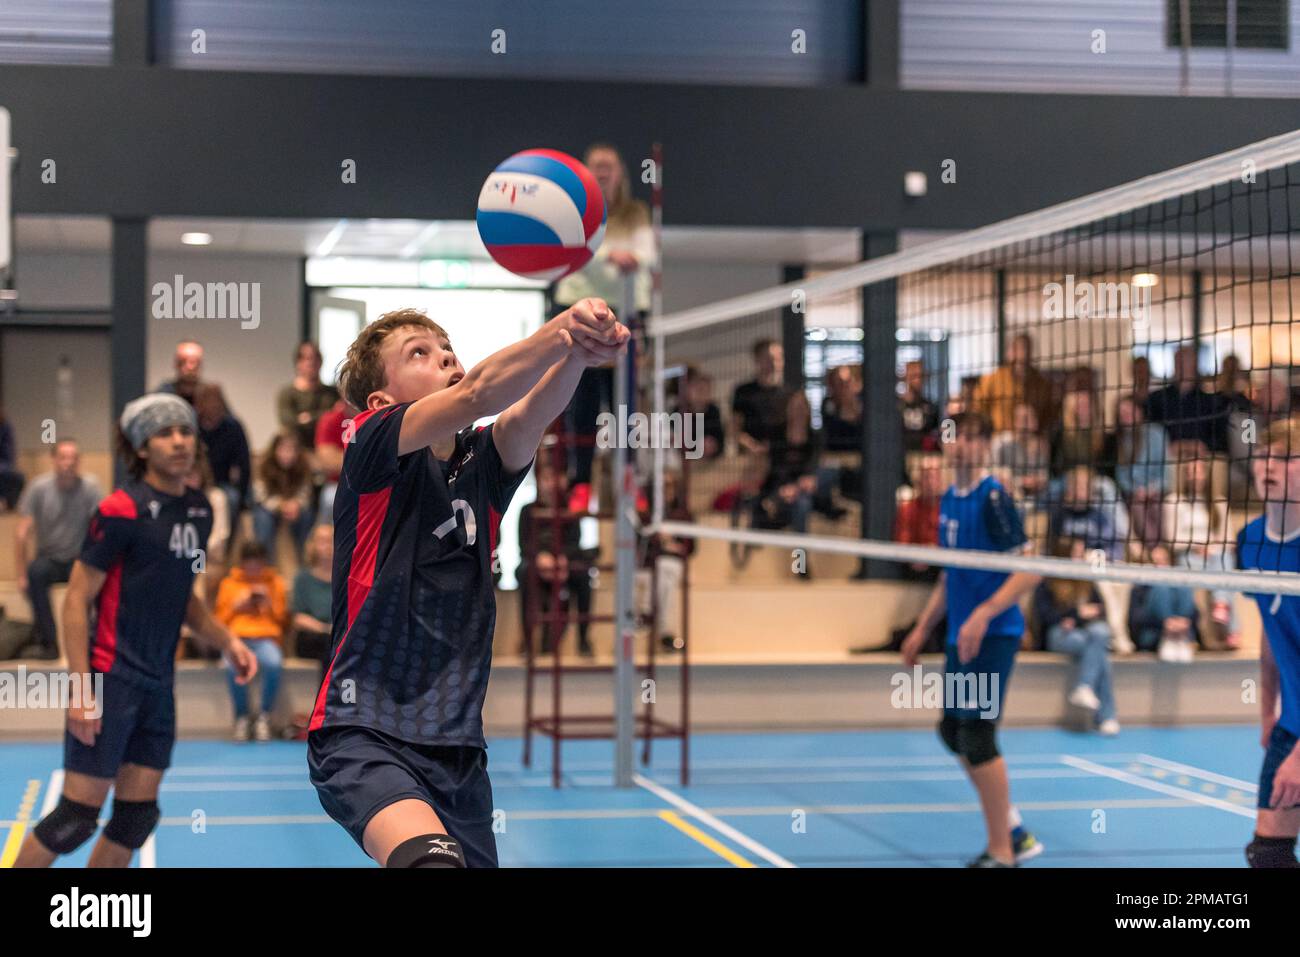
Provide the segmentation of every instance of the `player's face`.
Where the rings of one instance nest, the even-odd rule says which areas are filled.
[[[1275,503],[1300,502],[1300,456],[1289,455],[1285,443],[1279,443],[1267,449],[1265,454],[1253,459],[1252,466],[1257,494],[1266,501]]]
[[[434,335],[433,331],[415,325],[395,330],[387,339],[381,348],[387,383],[382,391],[395,403],[413,401],[446,388],[464,377],[465,371],[449,342]]]
[[[959,468],[974,468],[987,464],[987,442],[976,431],[969,431],[959,430],[953,441],[947,445],[951,452],[954,465]]]
[[[168,479],[182,481],[193,469],[196,453],[196,437],[194,432],[189,426],[173,426],[161,431],[150,438],[144,450],[148,469]]]

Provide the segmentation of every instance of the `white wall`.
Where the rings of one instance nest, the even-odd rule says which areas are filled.
[[[232,413],[243,423],[254,451],[265,448],[277,429],[275,402],[277,391],[292,379],[294,347],[301,340],[302,304],[298,259],[293,257],[255,256],[240,257],[198,252],[190,254],[154,254],[150,256],[148,275],[150,290],[156,282],[171,284],[179,273],[185,282],[260,283],[260,314],[257,328],[244,328],[239,319],[148,319],[146,386],[151,389],[174,376],[172,362],[176,342],[190,337],[205,345],[204,378],[221,384]]]

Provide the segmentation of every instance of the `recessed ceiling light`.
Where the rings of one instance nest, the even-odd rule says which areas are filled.
[[[1139,288],[1152,287],[1158,284],[1159,280],[1158,276],[1153,273],[1138,273],[1133,276],[1132,281],[1132,285]]]
[[[213,239],[211,233],[201,232],[187,232],[182,234],[181,238],[181,242],[187,245],[204,246],[212,243]]]

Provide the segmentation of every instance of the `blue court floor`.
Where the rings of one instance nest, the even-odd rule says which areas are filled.
[[[522,768],[520,739],[493,739],[489,749],[501,863],[505,866],[803,867],[848,866],[956,867],[982,849],[982,825],[974,793],[931,731],[701,735],[693,737],[692,786],[679,787],[674,744],[658,743],[654,761],[631,790],[612,787],[609,742],[569,742],[564,749],[565,787],[550,787],[548,740],[535,741],[535,765]],[[1242,849],[1251,837],[1259,760],[1258,729],[1248,726],[1198,726],[1177,728],[1128,728],[1115,740],[1052,729],[1003,729],[1001,739],[1012,777],[1012,798],[1047,851],[1028,866],[1244,866]],[[137,859],[140,866],[373,866],[345,833],[324,815],[306,775],[304,744],[181,741],[163,785],[161,826]],[[7,864],[25,832],[57,798],[61,747],[54,743],[0,743],[0,847]],[[83,865],[90,844],[61,863]]]

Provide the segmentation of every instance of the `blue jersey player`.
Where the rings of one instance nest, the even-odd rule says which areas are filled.
[[[1300,819],[1300,596],[1262,593],[1252,593],[1262,616],[1265,638],[1261,645],[1260,707],[1264,756],[1258,787],[1256,832],[1245,853],[1251,868],[1299,867],[1295,851]],[[1237,536],[1237,566],[1266,573],[1300,573],[1300,418],[1278,420],[1267,429],[1251,467],[1257,492],[1265,504],[1264,514],[1247,524]]]
[[[119,419],[119,450],[127,462],[130,479],[99,504],[68,582],[62,626],[69,674],[81,687],[68,703],[62,796],[55,808],[38,823],[21,848],[15,866],[49,866],[57,856],[74,851],[93,835],[110,787],[114,797],[111,815],[90,855],[89,866],[126,867],[160,820],[157,795],[175,740],[174,661],[182,623],[189,625],[201,640],[222,650],[242,684],[256,672],[256,661],[247,647],[213,618],[192,587],[213,521],[207,497],[184,485],[197,453],[197,424],[190,404],[174,395],[148,394],[128,404]],[[93,626],[88,611],[93,602]]]
[[[497,862],[481,711],[488,682],[495,617],[491,554],[497,523],[529,466],[546,427],[565,409],[586,367],[605,363],[621,353],[630,334],[602,300],[587,298],[559,315],[530,337],[496,353],[465,372],[444,330],[423,313],[409,308],[386,314],[365,328],[351,347],[339,373],[345,399],[358,410],[350,428],[334,507],[333,634],[331,655],[309,725],[308,768],[323,807],[373,859],[387,867],[491,867]],[[474,429],[474,420],[499,413],[493,425]]]
[[[937,728],[944,743],[959,759],[979,795],[988,834],[988,848],[969,864],[973,867],[1007,867],[1041,854],[1042,846],[1023,826],[1018,813],[1011,803],[1006,765],[997,748],[996,725],[1002,713],[1008,681],[1026,625],[1017,601],[1037,586],[1041,576],[952,567],[944,569],[902,650],[906,665],[913,667],[929,633],[946,607],[947,621],[944,713]],[[1016,553],[1025,551],[1029,543],[1012,497],[988,471],[991,428],[988,420],[975,412],[955,416],[952,441],[944,442],[956,482],[944,495],[940,503],[939,542],[940,547]]]

